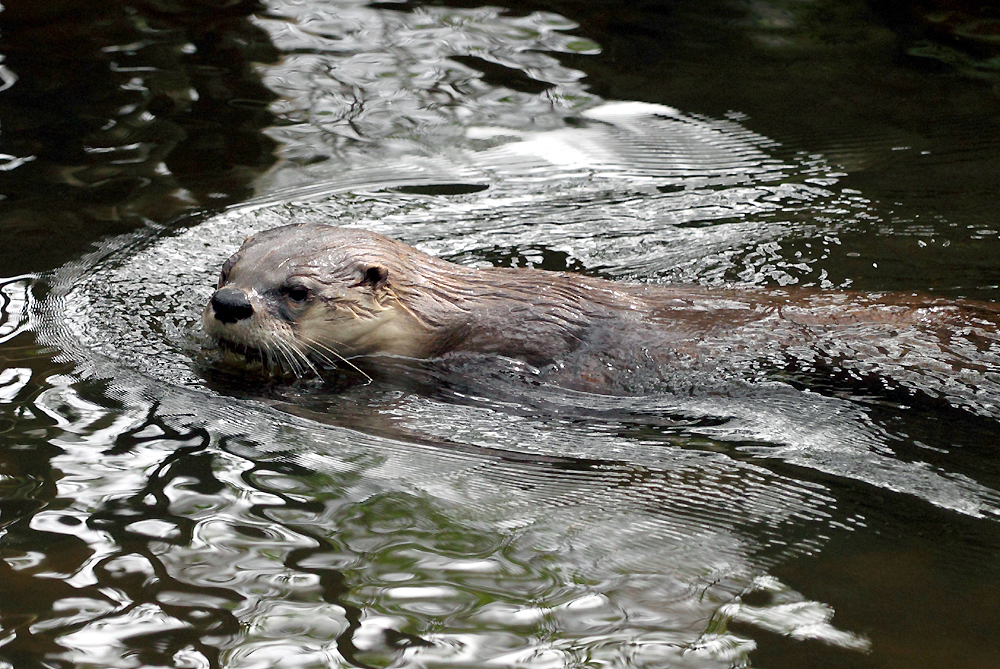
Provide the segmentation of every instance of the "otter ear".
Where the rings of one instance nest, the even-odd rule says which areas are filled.
[[[378,265],[374,265],[367,268],[360,284],[370,286],[376,288],[384,286],[388,278],[388,270],[384,267]]]

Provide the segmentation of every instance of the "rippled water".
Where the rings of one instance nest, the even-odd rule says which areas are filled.
[[[258,197],[240,207],[104,238],[92,251],[48,273],[9,277],[0,286],[0,402],[2,547],[0,659],[14,666],[188,667],[499,666],[929,666],[943,658],[987,667],[990,642],[968,643],[995,627],[1000,470],[995,464],[998,346],[993,308],[970,307],[920,328],[837,330],[821,343],[826,367],[804,346],[772,346],[779,332],[740,331],[756,353],[685,371],[636,365],[604,391],[574,389],[517,360],[471,358],[400,364],[367,383],[348,372],[325,379],[267,380],[216,366],[197,323],[220,266],[247,234],[292,221],[322,221],[374,230],[462,264],[532,266],[644,283],[687,284],[705,291],[784,291],[797,301],[817,291],[857,305],[873,290],[906,289],[894,299],[991,300],[991,270],[919,277],[905,267],[920,252],[932,268],[961,246],[971,268],[994,250],[996,236],[984,221],[921,220],[856,186],[870,176],[841,154],[793,150],[751,129],[740,114],[708,116],[658,104],[604,100],[588,88],[581,62],[606,48],[573,21],[552,12],[337,2],[272,2],[251,21],[284,56],[260,67],[280,163],[258,182]],[[754,7],[758,20],[794,20]]]

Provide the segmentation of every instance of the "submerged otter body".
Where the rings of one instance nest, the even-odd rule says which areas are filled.
[[[299,375],[339,360],[385,355],[427,359],[455,352],[493,353],[538,365],[560,363],[599,384],[609,368],[642,365],[655,367],[728,364],[737,369],[748,360],[794,355],[808,364],[856,358],[853,368],[863,368],[871,359],[894,355],[892,370],[921,364],[912,351],[958,370],[964,358],[960,350],[952,351],[954,331],[972,332],[956,345],[995,349],[997,310],[989,304],[952,304],[904,296],[809,292],[720,290],[695,287],[668,287],[615,282],[561,272],[504,268],[476,269],[437,259],[395,240],[366,231],[315,224],[297,224],[254,234],[223,266],[217,290],[203,313],[204,330],[227,348],[259,356]]]

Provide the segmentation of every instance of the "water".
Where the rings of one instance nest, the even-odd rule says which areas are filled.
[[[1000,484],[996,458],[996,334],[989,321],[902,332],[890,343],[862,331],[831,370],[786,367],[786,352],[767,349],[752,365],[684,372],[637,366],[614,392],[573,391],[519,361],[474,358],[402,365],[367,383],[349,372],[326,379],[265,380],[216,367],[196,322],[222,262],[247,234],[293,220],[331,222],[374,230],[462,264],[542,267],[639,282],[776,291],[900,291],[954,300],[993,300],[997,283],[991,166],[998,151],[988,61],[930,31],[903,39],[898,16],[871,14],[866,6],[803,3],[606,5],[496,9],[311,1],[247,5],[188,21],[168,4],[147,15],[103,6],[93,14],[100,55],[120,104],[102,106],[105,149],[57,156],[13,144],[3,225],[8,234],[0,299],[1,660],[13,666],[187,667],[452,666],[991,666],[996,650]],[[17,6],[2,30],[18,96],[46,80],[13,47],[39,34]],[[17,98],[3,112],[25,127],[27,103]],[[49,119],[39,119],[36,146],[54,146]],[[105,184],[136,178],[145,185],[113,192]],[[49,233],[58,244],[33,252]]]

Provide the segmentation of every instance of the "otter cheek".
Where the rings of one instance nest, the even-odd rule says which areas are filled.
[[[301,340],[312,343],[321,343],[343,355],[362,353],[365,348],[364,342],[371,328],[370,319],[360,317],[351,310],[341,309],[332,310],[327,306],[319,306],[311,309],[300,318],[296,324],[296,331]]]
[[[314,305],[300,312],[294,322],[297,332],[304,338],[314,340],[321,339],[331,333],[337,332],[342,315],[337,310],[331,313],[330,309],[323,306]]]
[[[295,323],[300,319],[296,309],[283,302],[279,302],[276,306],[275,311],[280,319],[288,323]]]

